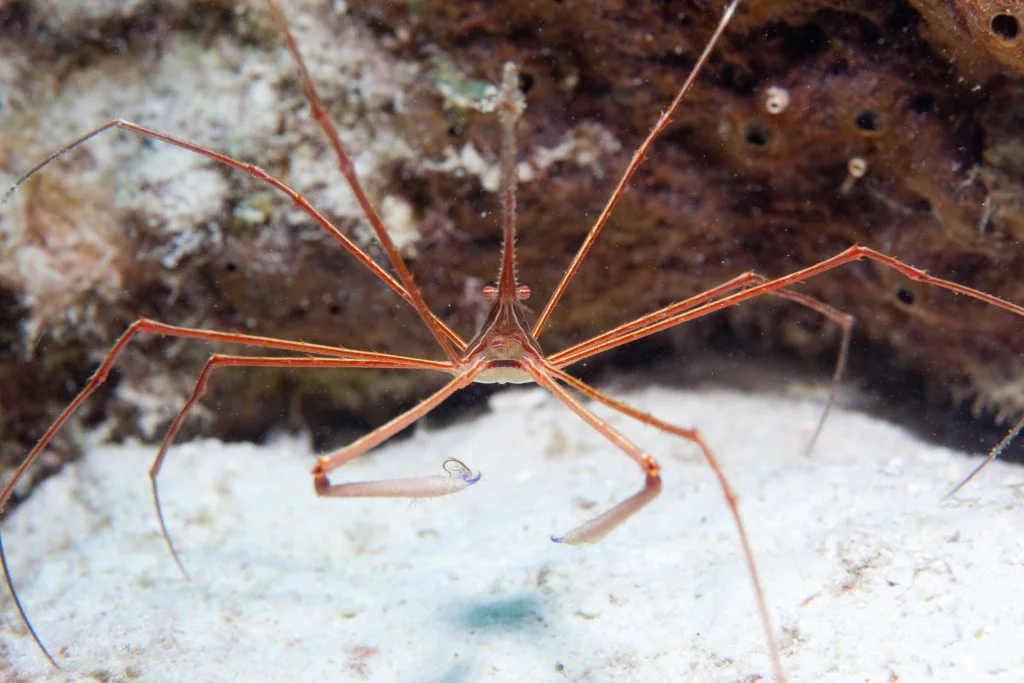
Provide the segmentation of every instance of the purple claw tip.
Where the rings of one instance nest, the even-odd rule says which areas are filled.
[[[474,484],[480,480],[482,476],[482,472],[478,472],[475,477],[469,478],[468,475],[462,475],[463,481],[469,485]]]
[[[557,537],[553,535],[550,537],[552,541],[556,543],[561,543],[562,542],[564,537]]]

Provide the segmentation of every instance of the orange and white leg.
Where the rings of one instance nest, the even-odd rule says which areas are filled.
[[[598,542],[654,499],[661,491],[662,485],[659,465],[657,461],[584,406],[556,382],[544,367],[528,363],[524,366],[535,379],[536,383],[549,391],[582,419],[635,461],[645,473],[645,482],[640,491],[607,511],[589,520],[559,537],[552,536],[552,541],[573,545]]]
[[[764,592],[744,522],[740,513],[738,498],[728,480],[721,465],[697,429],[682,428],[661,420],[614,399],[562,371],[552,367],[547,369],[553,377],[550,381],[561,380],[584,395],[643,423],[687,440],[696,445],[717,478],[738,532],[749,574],[753,584],[759,613],[768,643],[776,680],[781,682],[786,680]]]
[[[328,477],[328,473],[387,440],[424,416],[439,405],[454,392],[470,384],[481,371],[480,367],[470,367],[465,369],[441,389],[412,408],[330,455],[320,457],[312,472],[316,495],[324,497],[377,497],[432,498],[456,493],[479,481],[480,473],[474,474],[465,464],[453,458],[447,459],[443,466],[446,471],[444,475],[357,482],[331,483]]]

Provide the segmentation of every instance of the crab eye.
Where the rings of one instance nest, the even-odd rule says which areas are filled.
[[[528,286],[524,285],[519,285],[516,290],[516,296],[517,300],[522,301],[527,300],[531,295],[531,290]]]
[[[497,295],[497,288],[491,285],[487,285],[482,288],[482,293],[485,300],[490,301],[494,301]]]

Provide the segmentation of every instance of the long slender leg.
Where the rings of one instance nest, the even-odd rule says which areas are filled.
[[[100,386],[104,383],[116,359],[127,345],[137,334],[146,333],[216,342],[236,343],[241,345],[356,360],[373,361],[381,358],[382,354],[329,346],[236,333],[211,331],[171,325],[148,319],[141,318],[128,327],[107,354],[87,384],[65,409],[60,413],[12,475],[0,493],[0,512],[5,508],[15,487],[58,431],[79,406]],[[395,362],[413,363],[419,368],[451,372],[455,369],[450,363],[394,356]]]
[[[795,302],[816,311],[837,324],[841,330],[841,338],[838,352],[830,383],[829,392],[824,409],[821,414],[811,437],[808,441],[804,452],[807,457],[811,455],[837,399],[840,384],[846,368],[853,331],[854,317],[807,295],[786,289],[781,289],[769,293]],[[757,284],[767,282],[768,278],[755,273]]]
[[[676,312],[688,310],[738,289],[768,282],[769,278],[750,271],[703,292],[622,325],[550,356],[548,360],[557,368],[564,368],[591,355],[590,349],[604,342],[625,335],[636,333]],[[818,312],[839,325],[842,331],[839,351],[830,384],[829,396],[815,429],[805,448],[805,454],[810,455],[824,427],[837,398],[839,386],[844,373],[851,341],[854,320],[852,316],[807,295],[782,288],[770,293],[795,302]]]
[[[592,344],[585,342],[586,354],[572,356],[574,362],[622,345],[765,294],[775,292],[853,261],[867,259],[894,269],[910,279],[934,286],[987,303],[1024,318],[1024,307],[959,283],[930,275],[924,271],[908,265],[897,259],[861,245],[853,245],[839,254],[785,276],[770,280],[689,310],[685,310],[684,302],[672,305],[614,329],[602,336],[605,340]],[[1014,426],[999,444],[990,451],[989,456],[979,469],[995,458],[1024,427],[1024,421]],[[956,489],[962,488],[965,479]]]
[[[591,349],[609,341],[644,330],[653,324],[684,311],[693,309],[714,299],[745,288],[770,282],[770,279],[753,271],[748,271],[700,293],[669,305],[604,332],[551,355],[547,360],[557,367],[562,368],[594,355]],[[853,326],[853,317],[808,295],[786,289],[781,289],[770,294],[793,301],[818,312],[844,328]]]
[[[205,393],[211,374],[215,369],[223,367],[330,368],[426,369],[438,369],[431,363],[426,365],[417,360],[393,356],[389,354],[369,354],[376,358],[347,359],[306,357],[297,358],[287,357],[262,357],[212,354],[197,378],[190,396],[176,416],[165,434],[149,471],[153,499],[163,538],[172,557],[185,579],[190,578],[169,535],[160,500],[158,488],[158,476],[168,450],[185,421],[187,415]]]
[[[927,273],[867,247],[853,245],[839,254],[785,276],[767,281],[694,308],[687,308],[686,301],[671,305],[615,328],[602,335],[603,341],[592,344],[586,341],[576,347],[586,347],[586,354],[573,354],[573,363],[683,323],[738,304],[761,295],[778,291],[853,261],[868,259],[895,269],[910,279],[939,287],[990,304],[1024,318],[1024,307],[975,289]],[[554,354],[561,364],[564,359],[563,354]]]
[[[242,162],[186,140],[150,129],[128,121],[117,119],[108,122],[74,140],[53,153],[22,176],[0,197],[0,207],[4,206],[23,183],[51,162],[106,131],[115,128],[184,149],[208,158],[216,162],[243,172],[283,193],[299,208],[309,216],[337,242],[405,301],[416,309],[425,319],[435,335],[440,332],[450,344],[461,351],[466,347],[461,338],[428,310],[422,307],[422,296],[416,291],[414,295],[385,270],[318,211],[298,192],[254,165]],[[451,361],[456,360],[448,345],[441,343]]]
[[[86,385],[50,426],[11,476],[0,493],[0,513],[4,509],[17,484],[43,451],[56,433],[84,401],[105,382],[117,358],[131,340],[139,333],[149,333],[173,337],[199,339],[204,341],[233,343],[247,346],[321,355],[332,357],[320,359],[274,359],[275,363],[298,363],[316,360],[318,364],[351,363],[366,367],[376,362],[385,367],[405,367],[452,372],[455,368],[448,363],[397,356],[244,334],[212,331],[176,326],[142,318],[131,325],[116,342]],[[6,584],[24,623],[36,644],[55,668],[60,668],[32,626],[15,590],[0,534],[0,559]],[[157,501],[158,513],[166,539],[170,542]],[[180,568],[184,570],[173,546],[169,546]],[[183,414],[179,414],[174,432],[179,428]],[[155,477],[153,473],[153,490],[156,497]],[[159,464],[155,462],[153,466],[159,469]],[[162,444],[161,453],[167,447]]]
[[[761,620],[768,642],[776,679],[781,683],[786,680],[762,584],[757,570],[753,552],[738,506],[738,499],[727,478],[721,465],[697,429],[685,429],[663,421],[612,398],[553,366],[546,369],[556,378],[564,382],[583,394],[643,423],[690,441],[697,446],[715,475],[728,505],[738,531],[748,569],[754,588]]]
[[[2,540],[2,534],[0,534],[0,564],[2,567],[5,581],[16,608],[19,613],[22,622],[41,651],[55,669],[60,669],[59,665],[43,643],[31,623],[16,591],[13,586],[13,581]]]
[[[548,374],[551,370],[538,361],[530,361],[523,365],[538,384],[553,394],[583,420],[636,462],[646,474],[644,487],[636,494],[603,513],[587,521],[560,537],[552,537],[553,541],[571,544],[593,543],[599,541],[656,497],[661,490],[660,466],[654,458],[643,451],[607,423],[591,412],[564,389]]]
[[[298,68],[307,99],[310,105],[312,116],[328,138],[338,160],[338,166],[361,207],[376,236],[405,289],[411,297],[410,303],[415,307],[451,361],[455,362],[457,358],[456,350],[464,350],[464,344],[456,343],[453,347],[451,342],[456,342],[445,331],[442,325],[431,312],[414,281],[411,273],[398,251],[377,211],[365,193],[354,171],[352,163],[342,144],[337,130],[326,111],[295,40],[290,31],[286,17],[274,0],[267,0],[270,11]]]
[[[319,458],[312,472],[314,479],[314,489],[318,496],[345,497],[433,497],[455,492],[466,486],[451,486],[434,478],[407,479],[333,484],[328,479],[328,473],[390,438],[428,413],[456,391],[469,385],[485,367],[481,364],[463,367],[450,382],[409,410],[331,454]],[[467,467],[463,466],[457,478],[467,486],[478,481],[479,475],[473,476]],[[446,467],[448,473],[455,473]]]
[[[538,337],[566,289],[602,230],[633,176],[646,157],[650,147],[670,123],[685,95],[693,84],[739,4],[739,0],[733,0],[726,9],[719,23],[700,56],[669,107],[660,117],[644,141],[635,152],[607,203],[576,254],[534,325],[531,333],[534,338]]]
[[[988,465],[998,457],[1009,444],[1024,428],[1024,417],[1023,415],[1010,430],[988,453],[982,462],[977,466],[959,483],[945,496],[947,498],[952,497],[963,488],[966,484],[972,480]]]
[[[578,358],[584,358],[590,346],[612,339],[619,335],[634,332],[662,318],[657,318],[650,320],[645,316],[618,326],[609,331],[597,335],[553,354],[548,357],[549,362],[558,367],[563,368],[576,362]],[[757,275],[752,272],[745,272],[727,281],[672,305],[681,307],[682,310],[693,308],[713,299],[746,287],[756,282]],[[665,311],[667,307],[664,307],[658,311]]]

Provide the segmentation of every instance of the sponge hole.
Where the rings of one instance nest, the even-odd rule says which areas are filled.
[[[933,96],[927,93],[921,92],[911,96],[909,102],[909,106],[914,113],[922,116],[930,114],[935,110],[935,100]]]
[[[1018,18],[1011,14],[1001,13],[993,16],[990,23],[991,31],[998,37],[1004,41],[1009,42],[1014,42],[1020,36],[1020,26]]]
[[[854,118],[854,123],[857,129],[866,133],[876,133],[880,132],[883,126],[881,116],[873,110],[868,109],[858,112]]]
[[[746,125],[744,133],[744,138],[749,145],[757,147],[764,147],[769,141],[770,135],[765,126],[759,122],[751,122]]]

